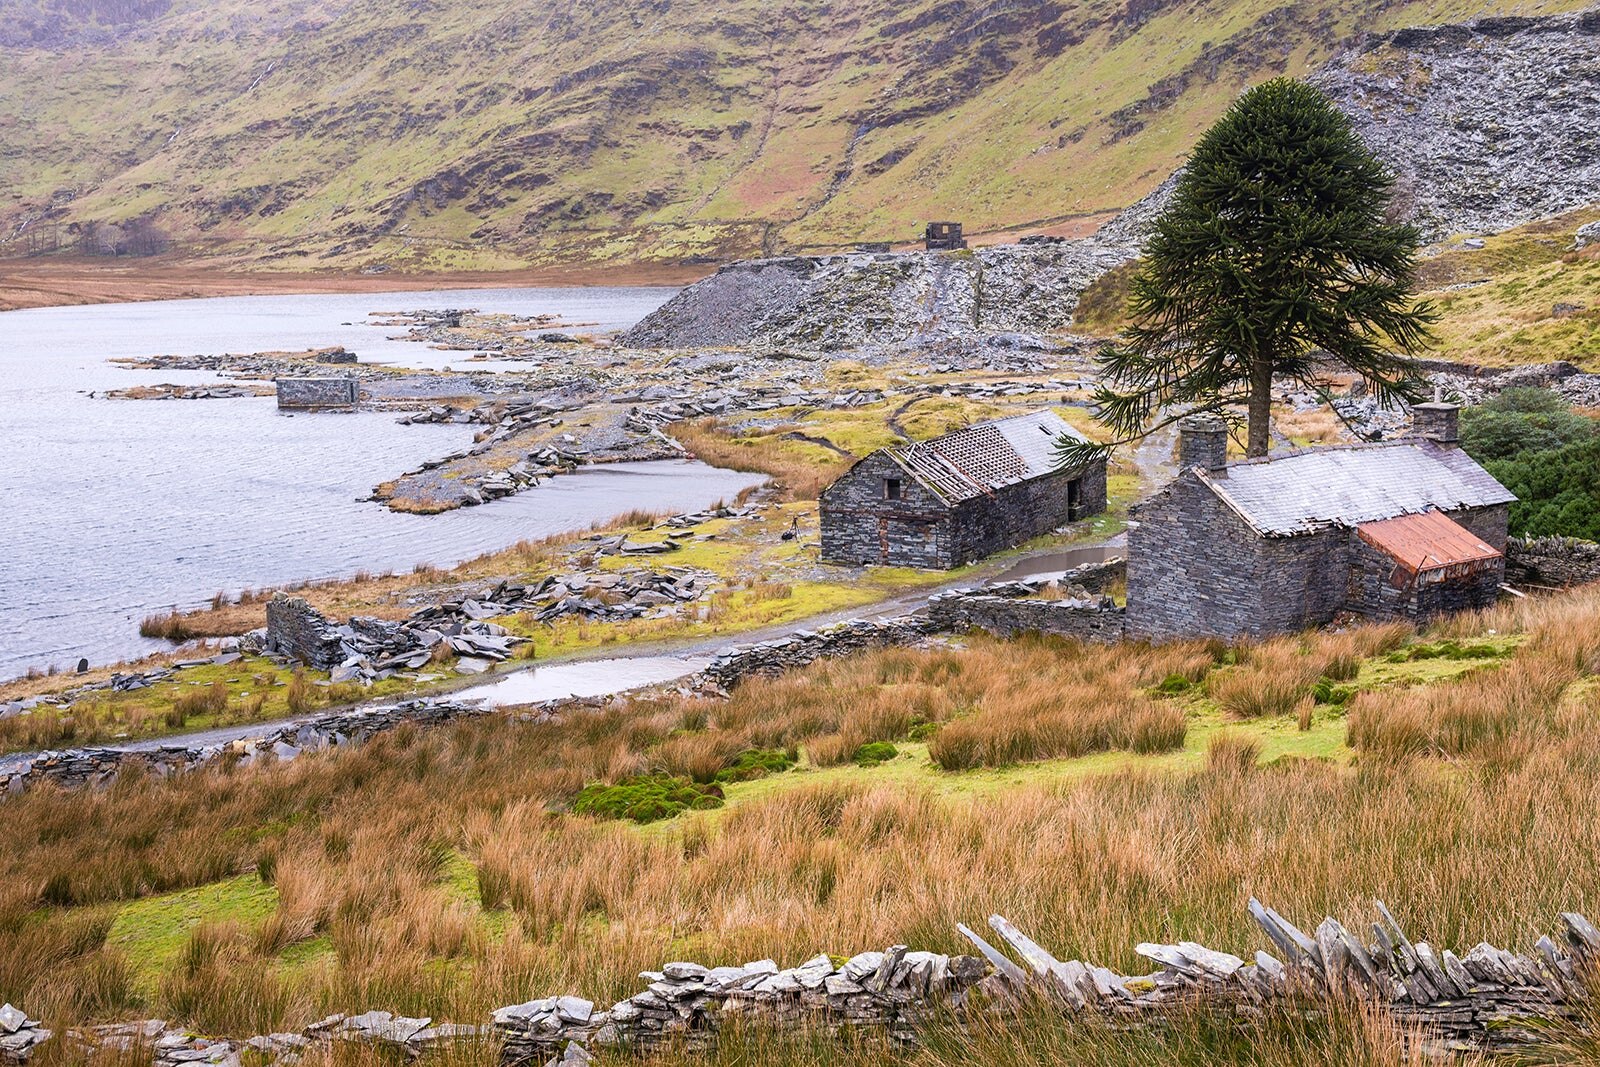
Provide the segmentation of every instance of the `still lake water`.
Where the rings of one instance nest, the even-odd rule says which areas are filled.
[[[397,425],[394,412],[280,416],[271,397],[184,401],[112,401],[88,394],[129,385],[216,380],[204,372],[130,371],[107,363],[117,357],[287,350],[342,344],[364,360],[438,368],[471,353],[437,353],[420,344],[386,339],[402,329],[364,325],[372,312],[463,306],[522,314],[550,313],[608,330],[630,325],[674,294],[667,288],[585,288],[248,297],[35,309],[0,313],[0,679],[36,666],[107,662],[167,646],[137,636],[138,620],[168,608],[198,606],[214,593],[430,563],[447,565],[518,541],[582,528],[632,508],[695,511],[760,480],[686,461],[608,465],[550,480],[533,490],[487,505],[434,516],[405,516],[359,500],[381,481],[471,441],[472,427]]]

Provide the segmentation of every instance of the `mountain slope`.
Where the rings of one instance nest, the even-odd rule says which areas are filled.
[[[484,0],[20,0],[0,37],[0,229],[10,253],[59,245],[153,251],[167,234],[181,254],[284,267],[384,265],[435,269],[734,256],[913,236],[925,218],[959,217],[975,230],[1030,226],[1121,208],[1152,189],[1242,86],[1276,72],[1303,73],[1333,56],[1358,33],[1501,11],[1546,12],[1582,8],[1572,1],[1340,0],[1091,0],[1071,5],[1050,0],[786,0],[565,1],[517,8]]]

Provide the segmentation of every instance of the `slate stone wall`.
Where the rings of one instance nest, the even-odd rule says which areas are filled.
[[[1053,601],[965,593],[957,591],[930,598],[929,615],[940,628],[952,630],[979,629],[1004,637],[1033,632],[1058,635],[1085,641],[1109,643],[1123,639],[1126,615],[1122,608],[1067,600]]]
[[[1129,637],[1160,641],[1208,635],[1230,637],[1250,635],[1260,627],[1262,610],[1260,539],[1219,499],[1187,472],[1132,510],[1137,524],[1129,529],[1127,591]]]
[[[289,657],[315,669],[330,670],[344,660],[342,639],[336,627],[304,599],[276,593],[267,605],[267,625],[264,646],[267,651]]]
[[[1509,505],[1494,505],[1485,507],[1461,509],[1447,513],[1450,518],[1496,549],[1505,552],[1508,546],[1508,531]]]
[[[347,408],[356,406],[358,396],[358,383],[356,379],[345,377],[331,377],[323,378],[302,377],[276,379],[278,409],[311,410],[326,408]]]
[[[1105,509],[1107,497],[1105,462],[1096,462],[1075,476],[1079,481],[1079,503],[1075,515],[1069,506],[1068,484],[1074,477],[1063,471],[1024,482],[950,506],[929,491],[884,454],[875,453],[860,462],[823,492],[820,499],[822,559],[829,562],[851,565],[880,564],[946,569],[978,560]],[[884,481],[897,478],[901,484],[901,500],[891,501],[885,497]]]
[[[888,563],[938,569],[952,567],[951,508],[905,472],[884,453],[872,453],[822,492],[820,500],[822,559],[828,562],[849,565]],[[894,502],[885,498],[885,480],[900,479],[901,499]]]
[[[1507,578],[1514,584],[1519,583],[1563,588],[1600,581],[1600,543],[1567,538],[1554,537],[1530,539],[1510,539],[1507,549]]]

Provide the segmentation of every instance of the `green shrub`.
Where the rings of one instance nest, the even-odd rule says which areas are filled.
[[[875,741],[863,744],[857,748],[853,756],[854,762],[863,767],[873,767],[893,759],[899,754],[897,749],[892,743],[885,741]]]
[[[646,823],[674,817],[686,810],[705,810],[722,807],[724,795],[720,785],[699,785],[686,777],[652,775],[626,778],[615,784],[596,783],[586,786],[578,795],[572,808],[575,812],[604,818],[625,819]]]
[[[1354,696],[1357,690],[1351,686],[1337,684],[1333,679],[1324,676],[1313,686],[1312,695],[1316,703],[1328,705],[1342,706],[1348,703]]]
[[[1194,683],[1182,675],[1174,673],[1169,675],[1153,688],[1155,693],[1165,695],[1174,695],[1184,693],[1193,687]]]
[[[713,780],[719,783],[742,782],[762,777],[769,773],[780,773],[794,767],[798,761],[798,750],[752,749],[740,753],[729,765],[716,773]]]

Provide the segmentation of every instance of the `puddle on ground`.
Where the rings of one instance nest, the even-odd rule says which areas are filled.
[[[1056,576],[1086,564],[1103,562],[1108,559],[1125,555],[1127,549],[1122,546],[1103,546],[1098,546],[1070,549],[1050,553],[1019,562],[998,576],[997,581],[1012,581],[1040,577]]]
[[[601,696],[686,677],[708,666],[711,659],[660,656],[614,658],[559,664],[522,670],[488,683],[449,693],[449,699],[464,700],[482,699],[491,707],[518,705],[568,697]]]

